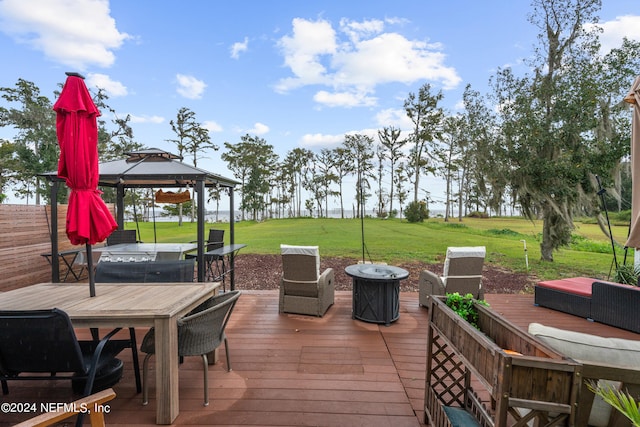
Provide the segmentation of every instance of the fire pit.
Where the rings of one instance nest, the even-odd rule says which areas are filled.
[[[352,318],[373,323],[383,323],[387,326],[399,318],[399,282],[409,276],[408,271],[394,266],[370,264],[358,264],[345,267],[345,273],[353,278],[353,299]]]

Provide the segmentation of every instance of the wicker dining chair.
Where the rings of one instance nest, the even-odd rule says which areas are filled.
[[[207,354],[213,352],[224,341],[227,364],[227,370],[231,372],[231,367],[228,344],[225,329],[235,305],[240,295],[240,291],[236,290],[214,296],[204,302],[178,321],[178,354],[181,358],[187,356],[201,356],[203,362],[204,384],[204,406],[208,406],[209,402],[208,393],[208,367],[209,363]],[[143,363],[143,405],[148,404],[148,365],[150,357],[155,353],[155,331],[152,327],[143,339],[140,350],[146,353]]]

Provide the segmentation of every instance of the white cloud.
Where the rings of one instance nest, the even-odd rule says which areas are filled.
[[[106,91],[109,96],[113,97],[126,96],[128,92],[127,88],[120,82],[112,80],[108,75],[97,73],[90,73],[87,77],[87,86],[103,89]]]
[[[335,92],[331,93],[326,91],[318,91],[313,98],[318,103],[331,107],[335,107],[340,106],[345,107],[368,106],[372,106],[376,104],[376,98],[367,96],[366,92]]]
[[[178,86],[177,89],[178,94],[186,98],[191,99],[200,99],[204,91],[207,86],[203,81],[191,76],[181,74],[177,74],[176,78]]]
[[[413,129],[413,124],[410,119],[407,115],[404,109],[386,109],[378,112],[375,117],[377,124],[381,127],[392,126],[396,128],[403,129]]]
[[[53,61],[73,68],[77,71],[86,70],[89,66],[110,67],[115,61],[114,50],[118,49],[130,36],[117,30],[115,21],[110,15],[108,0],[1,0],[0,5],[0,30],[16,40],[42,52]]]
[[[245,37],[243,42],[237,42],[232,45],[230,49],[231,53],[231,57],[234,59],[238,59],[240,55],[240,53],[245,52],[248,50],[248,39],[249,38]]]
[[[439,82],[447,89],[454,88],[460,83],[461,79],[453,68],[445,66],[445,55],[441,52],[434,50],[437,45],[416,41],[411,41],[396,33],[385,33],[374,38],[357,43],[355,51],[341,52],[335,56],[333,62],[340,71],[335,77],[337,83],[373,87],[379,84],[395,82],[410,83],[426,79]]]
[[[301,139],[300,144],[305,147],[326,147],[337,146],[344,142],[345,136],[344,134],[332,135],[316,133],[317,134],[305,134]]]
[[[335,53],[337,49],[337,43],[335,31],[329,22],[321,20],[315,22],[295,17],[293,21],[293,36],[283,36],[278,43],[284,56],[285,63],[292,71],[295,77],[281,80],[276,87],[276,91],[285,92],[292,89],[310,84],[325,84],[331,81],[325,74],[327,70],[321,61],[321,56]]]
[[[603,29],[603,33],[600,36],[602,54],[606,54],[613,48],[617,48],[621,46],[623,37],[626,37],[631,40],[640,41],[640,16],[636,15],[626,15],[616,17],[614,20],[602,22],[597,25]],[[590,24],[586,26],[588,28],[593,24]]]
[[[153,116],[145,115],[139,116],[131,114],[130,115],[131,123],[143,123],[160,124],[164,122],[165,118],[160,116],[152,115]]]
[[[367,20],[359,22],[342,19],[337,32],[327,20],[312,21],[299,18],[294,18],[292,34],[280,38],[279,45],[286,65],[294,75],[281,79],[276,86],[276,91],[283,93],[308,85],[322,85],[329,89],[317,91],[314,100],[328,106],[375,106],[376,98],[372,95],[378,85],[397,82],[408,84],[423,80],[440,83],[445,89],[455,88],[460,84],[461,78],[453,67],[446,66],[446,57],[440,44],[417,40],[410,40],[398,33],[385,32],[385,24],[401,24],[401,20]]]
[[[384,27],[384,22],[380,20],[371,20],[360,22],[352,21],[344,18],[340,20],[340,27],[341,31],[348,35],[352,42],[358,42],[363,37],[370,37],[383,31]]]
[[[464,99],[459,99],[454,105],[453,109],[457,111],[461,111],[465,109]]]
[[[223,127],[216,122],[214,121],[208,120],[210,121],[203,121],[202,126],[210,132],[219,132],[223,131]]]
[[[248,130],[247,129],[247,133],[257,135],[262,135],[268,133],[270,130],[269,126],[259,122],[256,122],[253,128]]]
[[[335,135],[318,133],[314,134],[306,134],[301,138],[300,143],[301,146],[311,148],[334,148],[342,144],[345,139],[345,135],[354,135],[356,134],[368,136],[372,138],[375,144],[379,140],[377,135],[378,129],[361,129],[359,130],[353,130],[343,133]]]

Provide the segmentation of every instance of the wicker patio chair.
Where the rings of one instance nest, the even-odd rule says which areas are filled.
[[[428,307],[430,295],[443,295],[457,292],[462,295],[471,294],[478,299],[484,299],[484,291],[481,284],[482,276],[482,270],[486,253],[486,248],[483,246],[476,247],[448,247],[442,277],[428,270],[423,270],[420,275],[419,282],[419,305]]]
[[[335,284],[335,274],[332,268],[325,269],[320,275],[320,263],[319,248],[315,246],[299,246],[281,245],[283,269],[280,287],[279,306],[279,312],[312,315],[322,317],[334,302]]]
[[[213,352],[224,341],[227,363],[227,370],[231,371],[228,342],[225,333],[225,329],[235,305],[240,295],[240,291],[236,290],[214,296],[203,303],[178,321],[178,354],[181,358],[187,356],[201,356],[203,362],[204,384],[204,406],[208,406],[209,402],[208,393],[208,368],[209,362],[207,354]],[[148,363],[150,358],[155,352],[155,331],[152,327],[144,337],[141,346],[141,351],[147,353],[143,362],[143,405],[148,404]]]
[[[9,393],[7,382],[17,380],[70,380],[75,391],[87,396],[94,392],[110,387],[120,380],[122,373],[122,362],[114,357],[130,345],[130,340],[111,339],[122,328],[117,328],[111,331],[100,340],[78,341],[69,316],[63,311],[55,308],[46,310],[8,311],[0,311],[0,375],[4,395]]]

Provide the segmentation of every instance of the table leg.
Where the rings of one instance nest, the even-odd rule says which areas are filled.
[[[155,320],[156,372],[156,424],[171,424],[179,414],[179,379],[178,372],[179,360],[177,348],[178,344],[177,335],[177,319],[173,317]]]

